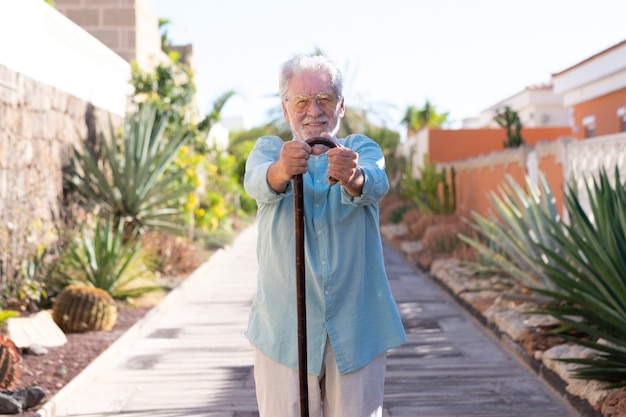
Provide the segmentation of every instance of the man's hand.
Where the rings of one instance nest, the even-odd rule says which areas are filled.
[[[314,145],[312,152],[315,156],[325,152],[329,161],[328,176],[336,181],[345,188],[350,195],[355,197],[361,195],[364,182],[363,172],[358,168],[359,154],[350,149],[345,147],[338,143],[327,133],[322,133],[321,136],[336,143],[336,147],[330,148],[323,145]]]
[[[327,155],[329,162],[328,175],[338,181],[339,184],[344,187],[348,194],[354,197],[361,195],[364,182],[364,178],[362,170],[358,167],[359,154],[350,149],[340,145],[327,151]]]
[[[312,152],[311,147],[305,142],[298,140],[294,140],[283,143],[278,160],[271,165],[267,174],[267,179],[268,183],[273,190],[279,193],[284,192],[290,180],[296,175],[306,173],[307,169],[308,161]]]
[[[329,162],[328,175],[337,181],[352,196],[361,196],[364,179],[363,173],[358,167],[359,154],[339,144],[334,148],[330,148],[324,145],[309,146],[305,141],[294,140],[283,143],[278,160],[271,165],[267,174],[267,182],[275,192],[280,193],[285,191],[291,179],[296,175],[306,173],[310,154],[319,155],[326,152]],[[326,133],[321,133],[323,137],[335,141],[332,137]]]

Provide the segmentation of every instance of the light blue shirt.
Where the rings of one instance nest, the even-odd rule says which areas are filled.
[[[309,157],[308,172],[303,175],[305,225],[305,257],[308,373],[319,375],[326,341],[328,336],[341,374],[358,370],[389,349],[404,343],[406,338],[398,311],[389,286],[384,265],[379,223],[378,202],[390,188],[384,168],[384,156],[375,142],[363,135],[351,135],[337,142],[359,153],[359,165],[366,179],[361,196],[351,197],[339,184],[331,186],[327,181],[328,160],[325,154]],[[278,158],[283,142],[279,137],[267,136],[258,139],[247,160],[244,184],[246,190],[258,203],[257,221],[259,230],[257,246],[259,269],[256,295],[252,304],[246,336],[251,343],[268,357],[293,369],[298,369],[294,209],[293,181],[283,193],[275,193],[267,183],[267,170]]]

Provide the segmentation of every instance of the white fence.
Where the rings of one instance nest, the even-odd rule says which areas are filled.
[[[597,178],[598,174],[602,169],[606,170],[609,177],[612,181],[615,168],[619,168],[620,178],[620,183],[624,185],[626,178],[626,132],[621,134],[609,135],[587,140],[572,142],[567,145],[564,150],[564,176],[566,184],[572,179],[577,179],[577,194],[583,208],[589,209],[589,204],[586,186],[591,184],[593,178]]]

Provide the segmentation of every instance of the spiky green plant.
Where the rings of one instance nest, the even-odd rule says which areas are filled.
[[[189,136],[181,132],[171,137],[165,137],[164,132],[167,125],[167,117],[157,117],[156,111],[152,106],[144,105],[135,113],[128,115],[125,120],[122,136],[118,141],[113,124],[109,122],[109,132],[108,137],[101,132],[102,159],[85,141],[81,150],[75,150],[66,179],[78,195],[85,206],[92,209],[98,208],[103,217],[111,216],[117,220],[124,219],[125,223],[136,231],[150,229],[180,230],[181,216],[180,208],[173,202],[186,197],[192,187],[182,185],[180,179],[186,175],[184,169],[172,169],[172,162],[181,148],[188,141]]]
[[[526,182],[526,191],[511,177],[506,178],[509,185],[504,184],[500,189],[499,194],[491,191],[489,198],[495,213],[488,218],[473,212],[470,225],[478,234],[474,237],[460,235],[460,239],[477,250],[483,266],[473,265],[478,268],[505,272],[523,287],[555,289],[555,285],[542,268],[540,259],[544,258],[544,248],[551,248],[556,255],[562,252],[554,242],[553,229],[560,227],[560,218],[553,194],[545,178],[541,175],[539,184],[535,185],[527,177]]]
[[[148,274],[147,267],[137,260],[141,250],[142,241],[137,235],[129,239],[124,221],[117,222],[112,218],[98,220],[94,229],[84,227],[74,241],[69,244],[67,256],[63,260],[59,272],[64,278],[66,283],[87,285],[104,290],[112,296],[119,299],[136,297],[149,292],[163,289],[163,286],[152,283],[143,285],[137,283],[143,280]]]
[[[420,210],[427,214],[451,214],[455,212],[456,208],[456,198],[455,177],[456,173],[453,166],[450,172],[450,183],[448,183],[448,177],[446,167],[440,170],[435,162],[429,162],[427,155],[424,155],[423,165],[420,168],[418,178],[413,178],[411,165],[405,166],[405,172],[402,176],[401,185],[401,196],[411,200],[415,203]]]
[[[620,181],[619,170],[616,166],[613,182],[603,169],[586,189],[590,204],[589,212],[584,209],[576,192],[576,184],[570,184],[566,194],[566,204],[571,220],[569,226],[559,227],[553,219],[547,219],[553,225],[555,248],[543,247],[547,261],[541,264],[548,278],[556,285],[557,289],[535,288],[537,292],[552,299],[553,303],[539,309],[538,313],[549,314],[559,319],[562,325],[556,332],[569,341],[595,350],[599,354],[592,358],[567,358],[562,360],[580,365],[573,372],[573,376],[582,379],[590,379],[608,382],[607,388],[626,387],[626,191]],[[572,330],[586,334],[587,338],[576,338],[567,333]]]

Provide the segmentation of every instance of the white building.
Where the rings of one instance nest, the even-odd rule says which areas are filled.
[[[541,84],[528,87],[522,91],[506,99],[501,101],[482,111],[478,117],[463,120],[463,128],[480,128],[499,127],[494,118],[499,110],[503,109],[508,106],[519,115],[523,127],[541,127],[564,126],[569,125],[568,111],[564,106],[562,97],[554,93],[552,84]]]

